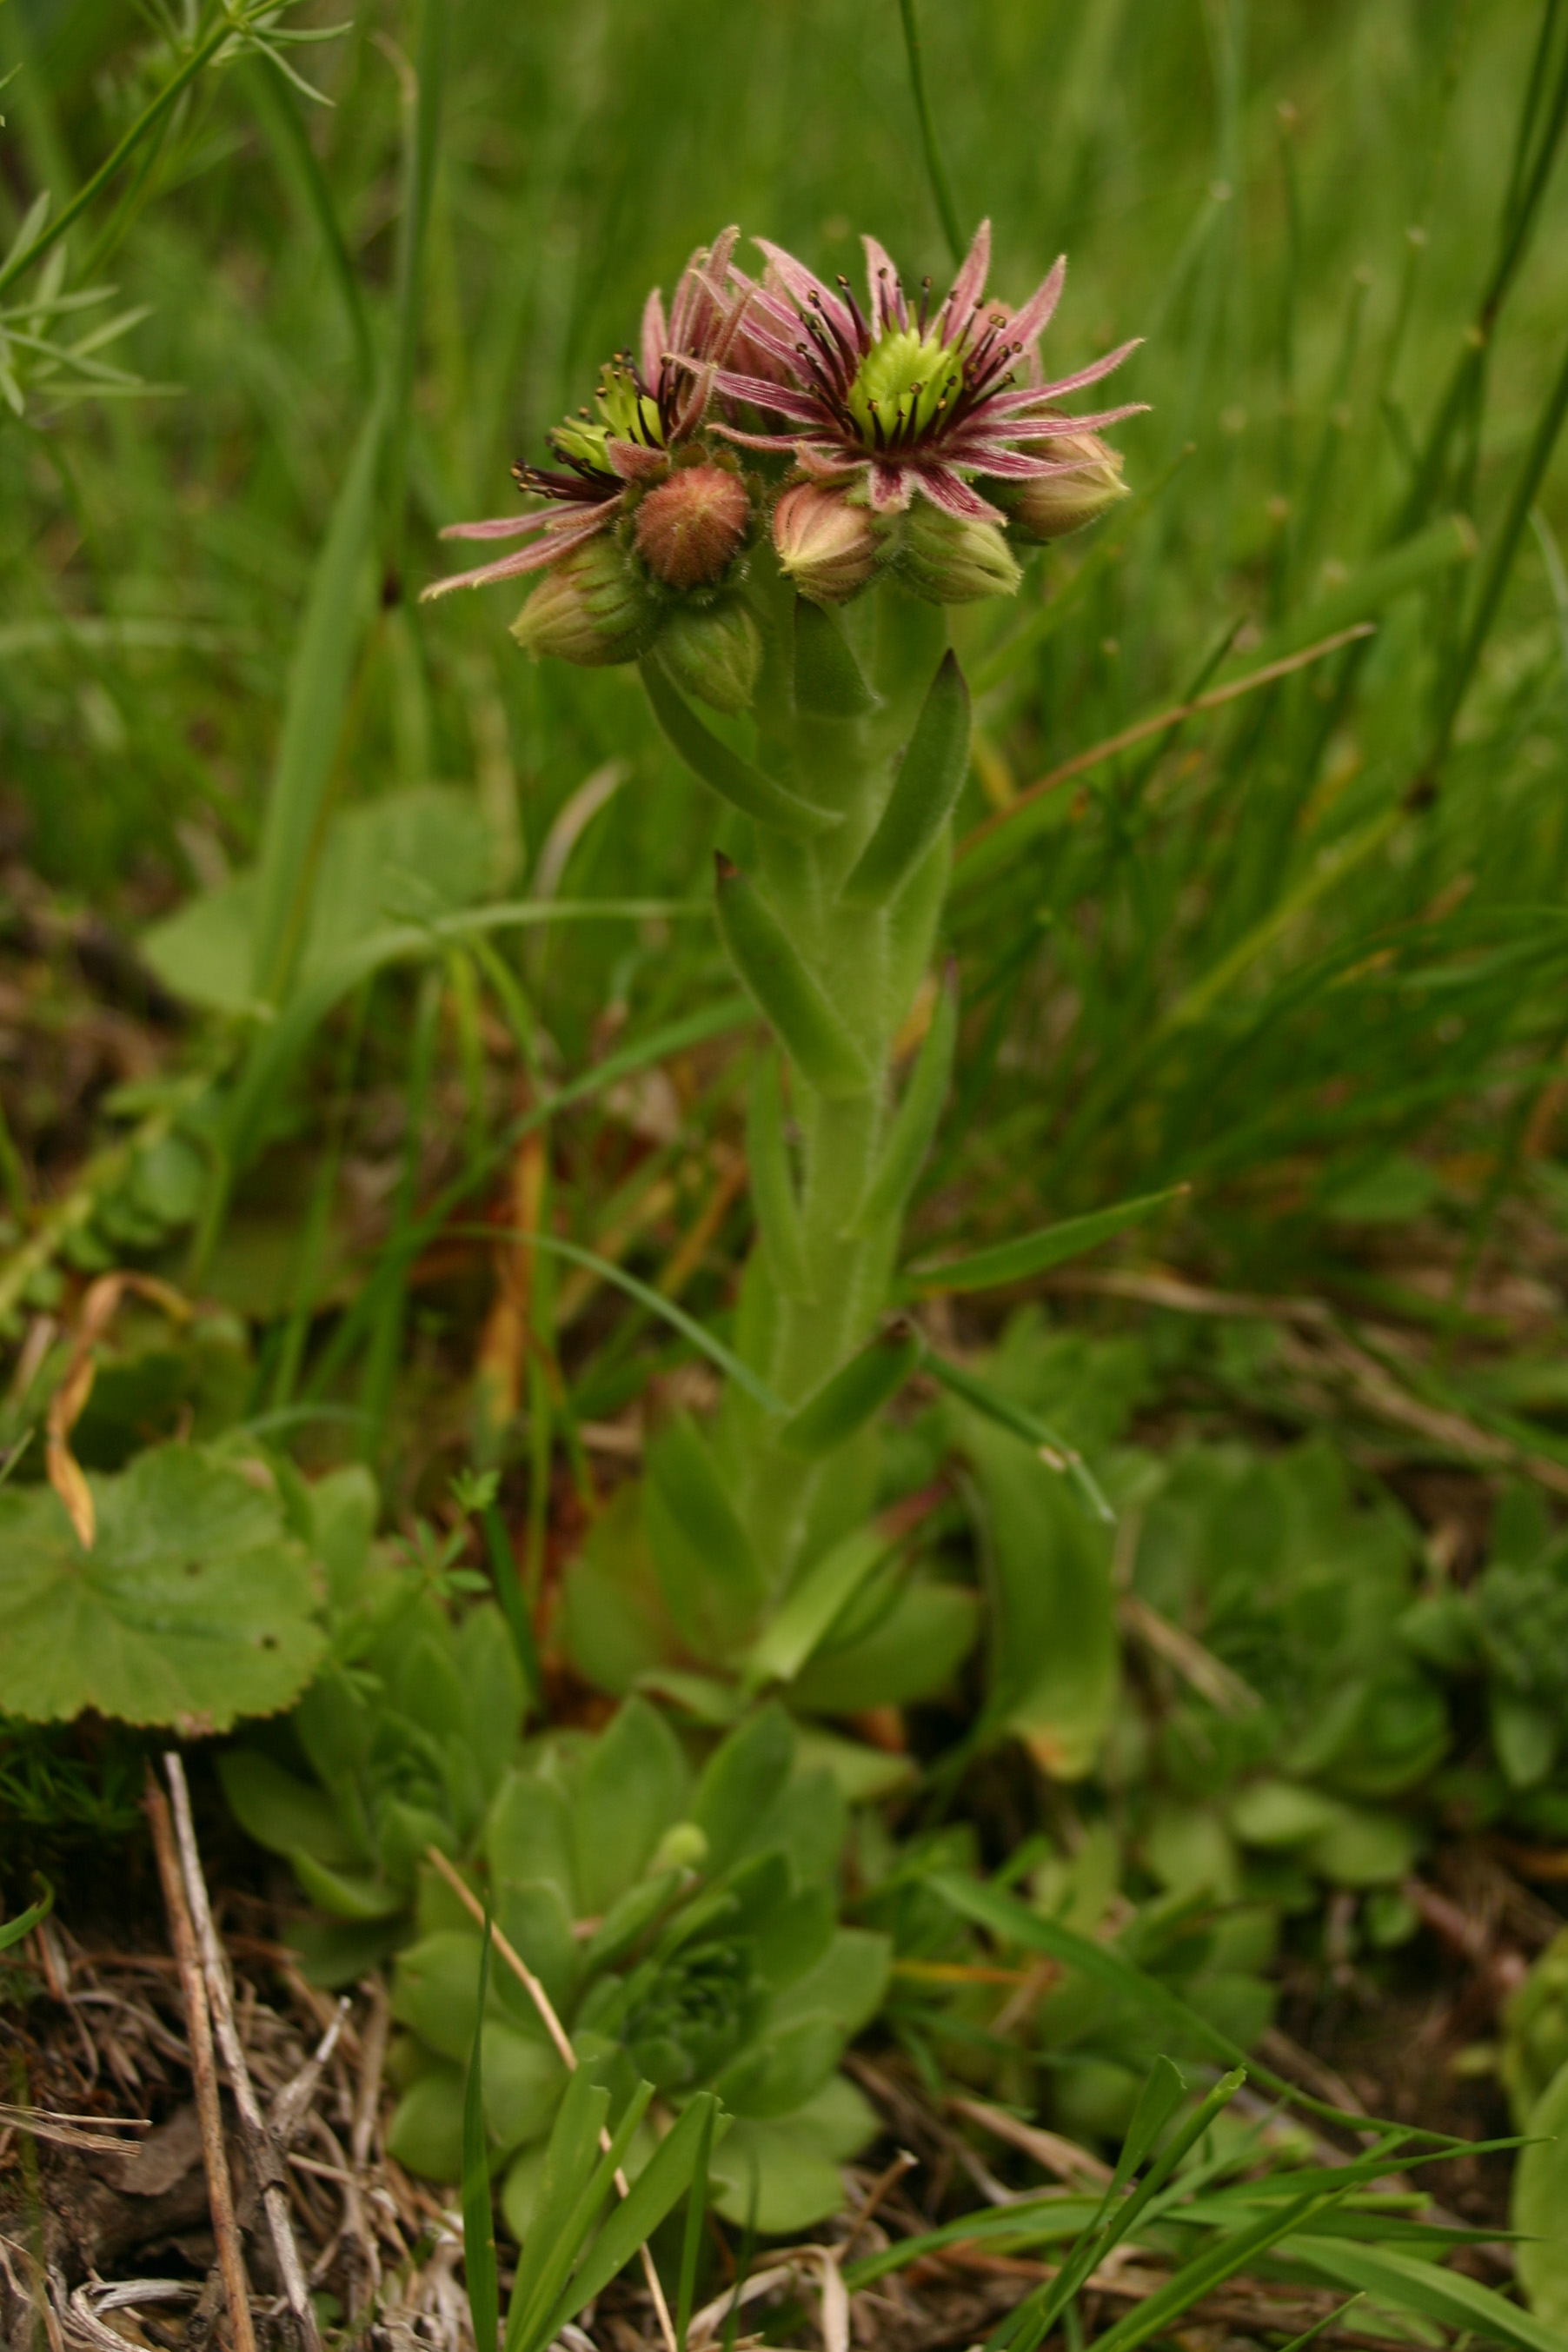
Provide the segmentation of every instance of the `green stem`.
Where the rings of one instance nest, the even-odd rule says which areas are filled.
[[[933,197],[954,266],[962,265],[965,249],[952,194],[939,148],[924,79],[923,65],[914,0],[900,0],[905,43],[925,163]]]

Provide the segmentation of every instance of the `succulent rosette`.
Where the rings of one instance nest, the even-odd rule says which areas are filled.
[[[658,2097],[626,2163],[635,2175],[676,2113],[700,2090],[716,2091],[727,2123],[713,2153],[711,2177],[718,2210],[770,2233],[795,2231],[839,2209],[844,2196],[839,2167],[874,2135],[876,2116],[837,2068],[847,2042],[878,2011],[888,1981],[888,1939],[837,1925],[835,1884],[847,1826],[844,1801],[828,1771],[808,1769],[799,1737],[780,1707],[765,1707],[727,1736],[695,1773],[675,1732],[646,1700],[631,1698],[602,1735],[552,1734],[502,1783],[491,1808],[481,1848],[496,1926],[543,1984],[583,2066],[593,2067],[618,2111],[640,2080],[653,2084]],[[387,2146],[410,2169],[447,2181],[459,2174],[465,2069],[475,2038],[481,1933],[447,1887],[429,1878],[420,1905],[424,1935],[399,1956],[391,2003],[404,2032],[392,2058],[404,2089]],[[567,2082],[566,2070],[527,1990],[499,1960],[492,1964],[481,2047],[485,2113],[509,2223],[521,2238],[532,2212],[550,2129]]]

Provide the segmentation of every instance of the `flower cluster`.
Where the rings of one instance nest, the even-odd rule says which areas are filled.
[[[1054,540],[1094,520],[1124,493],[1121,457],[1099,436],[1142,404],[1073,416],[1060,404],[1110,374],[1135,346],[1128,342],[1066,379],[1047,381],[1037,346],[1061,297],[1062,260],[1017,310],[985,294],[991,229],[984,223],[944,301],[934,305],[929,278],[913,304],[882,246],[866,237],[868,299],[864,309],[843,277],[832,289],[780,247],[758,239],[766,268],[754,278],[735,263],[735,228],[691,257],[667,316],[658,291],[647,298],[637,355],[621,352],[602,373],[594,404],[549,436],[559,467],[515,467],[519,487],[544,502],[523,515],[449,527],[447,537],[531,543],[432,587],[427,595],[542,571],[546,574],[513,628],[526,648],[588,665],[628,661],[654,650],[680,683],[722,709],[750,701],[762,649],[746,595],[752,551],[767,527],[779,568],[798,593],[822,604],[843,604],[885,571],[919,596],[942,604],[1013,593],[1021,578],[1014,547]]]

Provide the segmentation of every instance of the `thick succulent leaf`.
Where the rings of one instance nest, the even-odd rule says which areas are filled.
[[[544,1883],[556,1888],[570,1918],[578,1916],[578,1904],[572,1813],[563,1789],[538,1771],[519,1769],[509,1774],[496,1795],[486,1831],[486,1849],[500,1899],[508,1886]]]
[[[729,860],[720,861],[715,902],[720,931],[737,973],[784,1048],[809,1083],[834,1099],[866,1092],[873,1085],[870,1066],[839,1012],[799,953],[788,931],[756,885]]]
[[[257,1750],[236,1748],[217,1758],[217,1771],[230,1810],[247,1834],[270,1852],[287,1856],[300,1848],[329,1867],[363,1865],[369,1856],[357,1850],[341,1818],[323,1793]]]
[[[146,1451],[120,1475],[88,1479],[99,1522],[94,1548],[84,1551],[53,1488],[0,1489],[0,1709],[31,1721],[71,1717],[90,1709],[136,1724],[172,1724],[192,1732],[226,1729],[239,1716],[276,1713],[299,1696],[327,1646],[318,1614],[320,1579],[304,1546],[286,1532],[283,1511],[267,1475],[199,1447],[171,1445]]]
[[[331,1990],[353,1984],[387,1960],[402,1940],[407,1925],[401,1914],[388,1920],[356,1923],[305,1919],[292,1927],[285,1940],[296,1955],[302,1974],[308,1983]]]
[[[738,2116],[765,2119],[786,2116],[817,2091],[836,2069],[846,2039],[831,2018],[819,2012],[796,2017],[759,2037],[725,2067],[714,2084],[724,2107]]]
[[[617,1490],[592,1527],[580,1550],[566,1569],[563,1583],[560,1630],[566,1654],[578,1673],[594,1687],[614,1696],[625,1695],[644,1678],[673,1665],[681,1652],[644,1524],[642,1482],[631,1480]]]
[[[790,1895],[750,1937],[757,1970],[768,1985],[780,1990],[814,1972],[832,1945],[835,1930],[835,1905],[826,1886],[812,1884]]]
[[[796,1736],[802,1767],[829,1771],[845,1801],[850,1805],[872,1802],[906,1785],[915,1777],[917,1769],[912,1758],[842,1737],[817,1725],[801,1726]]]
[[[527,1693],[517,1653],[500,1610],[492,1602],[484,1602],[469,1610],[455,1632],[452,1658],[468,1702],[464,1735],[465,1750],[473,1757],[486,1798],[492,1794],[512,1756],[522,1727]]]
[[[800,1576],[749,1652],[744,1664],[747,1683],[758,1689],[772,1682],[791,1682],[823,1643],[859,1591],[897,1545],[874,1523],[853,1531]]]
[[[497,1926],[537,1976],[558,2012],[569,2010],[578,1984],[583,1949],[574,1935],[574,1918],[556,1885],[549,1881],[509,1882],[496,1885],[493,1895]],[[538,2030],[537,2011],[526,1989],[509,1969],[501,1969],[495,1978],[498,2001],[532,2030]]]
[[[476,2027],[481,1943],[477,1932],[443,1931],[423,1937],[401,1954],[390,2000],[394,2017],[413,2030],[427,2047],[458,2063],[467,2064]]]
[[[891,1959],[890,1939],[879,1933],[857,1928],[838,1928],[816,1964],[776,1995],[770,2005],[769,2019],[774,2024],[818,2011],[827,2015],[847,2040],[864,2029],[879,2011],[887,1988]]]
[[[488,2017],[482,2038],[483,2114],[490,2140],[504,2151],[541,2138],[549,2131],[567,2081],[567,2072],[559,2055],[544,2034],[526,2032],[507,2021]]]
[[[975,1470],[984,1502],[987,1561],[992,1587],[991,1696],[994,1727],[1020,1736],[1042,1768],[1059,1779],[1079,1779],[1091,1769],[1110,1720],[1118,1685],[1119,1657],[1109,1533],[1079,1508],[1063,1479],[1005,1431],[970,1412],[955,1409],[965,1450]]]
[[[749,1537],[741,1521],[709,1442],[689,1413],[676,1413],[650,1447],[642,1494],[644,1527],[668,1612],[691,1654],[710,1661],[721,1660],[750,1627],[765,1600],[766,1581]]]
[[[461,2178],[465,2075],[462,2069],[455,2065],[434,2068],[419,2076],[404,2095],[395,2112],[386,2135],[387,2151],[409,2171],[441,2183],[455,2183]],[[475,1938],[474,1955],[477,1967],[479,1944]]]
[[[878,2116],[858,2091],[843,2075],[835,2075],[789,2116],[774,2121],[738,2120],[714,2150],[710,2165],[716,2210],[726,2219],[742,2227],[754,2216],[755,2226],[766,2234],[793,2235],[842,2209],[845,2187],[838,2167],[857,2156],[881,2128]]]
[[[971,716],[968,689],[955,655],[950,649],[942,661],[896,774],[887,805],[842,894],[847,905],[872,908],[889,903],[935,843],[957,802],[968,767]]]
[[[802,1668],[791,1689],[795,1704],[812,1712],[854,1715],[874,1706],[905,1705],[942,1690],[973,1647],[979,1627],[979,1609],[973,1595],[957,1587],[916,1575],[904,1585],[879,1622],[863,1636],[838,1648],[821,1651]]]
[[[408,1908],[413,1895],[410,1882],[395,1883],[380,1876],[330,1868],[303,1849],[294,1849],[289,1855],[295,1876],[308,1899],[333,1917],[351,1922],[367,1923],[392,1918]]]
[[[689,1811],[708,1841],[710,1872],[717,1874],[752,1846],[760,1822],[786,1783],[793,1761],[794,1743],[791,1726],[782,1708],[770,1704],[722,1740],[704,1768]]]
[[[575,1873],[579,1901],[586,1916],[601,1916],[643,1874],[667,1829],[685,1812],[690,1789],[690,1773],[668,1721],[644,1699],[635,1695],[625,1701],[612,1723],[595,1742],[579,1778],[574,1817]]]

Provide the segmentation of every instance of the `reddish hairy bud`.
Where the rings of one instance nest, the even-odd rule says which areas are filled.
[[[806,482],[786,490],[775,506],[773,529],[780,566],[799,594],[823,604],[846,602],[872,578],[881,558],[878,528],[865,505],[851,504],[845,491]]]
[[[655,578],[678,590],[689,590],[718,583],[742,543],[750,520],[750,503],[744,481],[735,473],[715,465],[699,464],[679,468],[664,482],[647,493],[637,507],[635,529],[637,549]]]

